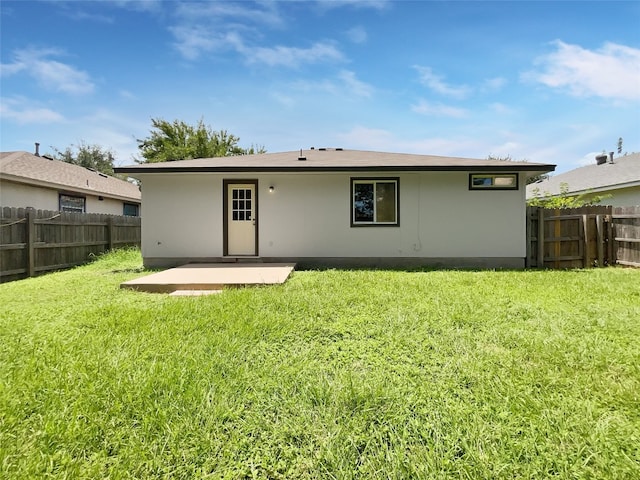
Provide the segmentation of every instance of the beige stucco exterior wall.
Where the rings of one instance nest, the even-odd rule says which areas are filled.
[[[640,185],[635,187],[623,188],[604,191],[600,193],[596,193],[596,195],[611,195],[611,197],[603,199],[598,205],[610,205],[615,207],[632,206],[640,205]]]
[[[23,208],[31,207],[37,210],[46,210],[57,211],[59,208],[59,190],[50,188],[29,185],[10,181],[0,180],[0,206]],[[123,201],[104,197],[104,200],[99,200],[97,196],[77,194],[86,198],[86,213],[100,213],[118,215],[123,215]]]
[[[141,210],[142,222],[142,257],[198,257],[221,256],[223,247],[222,228],[222,177],[204,174],[186,174],[164,175],[141,175],[143,201]]]
[[[142,227],[143,257],[148,258],[218,258],[223,256],[223,179],[258,179],[258,201],[259,257],[271,258],[326,257],[440,258],[445,257],[470,258],[524,258],[526,254],[526,234],[523,177],[518,191],[469,191],[467,172],[391,173],[381,175],[370,175],[358,173],[332,173],[233,175],[209,174],[140,174],[143,187]],[[400,209],[400,226],[370,227],[350,227],[350,181],[352,177],[380,178],[399,177]]]

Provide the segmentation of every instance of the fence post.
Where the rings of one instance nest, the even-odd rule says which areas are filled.
[[[545,245],[544,230],[545,232],[544,223],[544,207],[538,207],[537,210],[538,216],[537,247],[537,268],[544,268],[544,257]]]
[[[597,243],[597,257],[598,267],[604,267],[604,241],[605,243],[603,228],[604,230],[604,226],[603,215],[596,215]]]
[[[107,226],[106,224],[107,232],[107,251],[109,251],[113,250],[114,246],[114,239],[115,235],[114,228],[114,217],[110,215],[107,219]]]
[[[26,270],[27,277],[33,277],[35,274],[35,243],[36,239],[35,230],[35,211],[32,209],[27,209],[26,216],[27,221],[25,226],[26,230]]]
[[[530,268],[532,261],[532,239],[533,235],[532,228],[532,219],[533,211],[532,207],[528,206],[526,208],[526,249],[525,268]]]
[[[583,267],[588,268],[590,264],[589,247],[589,216],[583,213],[582,218],[583,240],[582,238],[583,252],[584,257],[583,262]]]

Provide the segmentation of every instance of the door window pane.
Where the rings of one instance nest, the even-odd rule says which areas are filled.
[[[252,218],[252,189],[237,188],[232,189],[232,219],[235,221],[250,221]]]

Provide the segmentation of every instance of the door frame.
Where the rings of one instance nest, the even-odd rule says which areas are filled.
[[[259,239],[258,230],[259,222],[258,183],[258,179],[223,179],[223,256],[229,256],[228,251],[228,239],[228,228],[229,216],[228,212],[229,200],[229,185],[240,184],[251,184],[254,188],[254,199],[255,243],[254,255],[233,255],[233,257],[240,257],[245,256],[250,257],[259,255]]]

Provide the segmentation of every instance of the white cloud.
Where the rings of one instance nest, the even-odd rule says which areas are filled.
[[[288,47],[284,46],[268,47],[247,47],[243,45],[237,45],[238,51],[243,54],[249,63],[261,63],[271,66],[282,66],[294,68],[306,63],[316,63],[326,61],[342,61],[344,58],[341,52],[334,46],[330,44],[320,42],[313,44],[310,48]]]
[[[81,22],[91,22],[107,24],[112,24],[116,21],[114,17],[101,14],[85,12],[85,11],[74,9],[67,10],[66,15],[67,17],[73,20]]]
[[[483,88],[486,90],[496,91],[501,89],[506,85],[507,81],[505,78],[501,77],[496,77],[494,78],[487,79],[484,81]]]
[[[239,32],[235,31],[220,32],[202,25],[194,26],[181,25],[170,28],[177,41],[174,45],[179,52],[188,60],[195,60],[205,53],[229,50],[237,52],[250,64],[262,64],[272,67],[281,66],[291,68],[296,68],[304,64],[310,64],[331,61],[344,61],[344,56],[335,45],[325,42],[317,42],[306,48],[285,46],[281,45],[270,47],[248,45]]]
[[[359,125],[353,128],[349,132],[335,136],[346,148],[350,148],[379,151],[410,153],[430,155],[463,156],[477,158],[477,152],[483,148],[478,141],[461,138],[438,138],[440,137],[406,139],[397,137],[393,132],[384,129],[370,128]]]
[[[176,6],[176,24],[169,28],[176,40],[174,46],[187,60],[196,60],[201,54],[224,50],[234,50],[246,56],[251,57],[250,50],[240,36],[241,32],[245,36],[251,34],[260,38],[259,30],[265,26],[272,28],[280,28],[284,22],[279,12],[277,3],[269,2],[258,3],[254,2],[203,2],[195,3],[181,2]]]
[[[389,151],[393,151],[397,141],[392,133],[386,130],[370,128],[361,126],[357,126],[347,133],[337,135],[338,139],[346,144],[350,148],[360,148],[368,150]]]
[[[60,114],[50,109],[31,105],[30,102],[22,98],[14,98],[10,99],[2,99],[0,106],[0,116],[6,119],[11,120],[21,125],[30,124],[47,124],[63,122],[65,118]]]
[[[358,80],[354,72],[346,70],[342,70],[334,77],[315,81],[303,80],[299,80],[291,84],[291,89],[299,92],[303,92],[307,97],[310,94],[316,95],[319,93],[326,93],[332,96],[340,96],[345,97],[351,100],[356,97],[370,98],[374,92],[374,87],[364,82]]]
[[[355,26],[347,31],[346,34],[350,41],[357,44],[363,44],[367,42],[368,36],[367,31],[361,26]]]
[[[339,73],[338,77],[344,84],[347,88],[350,93],[356,96],[363,97],[371,97],[374,89],[371,85],[365,83],[357,79],[355,73],[351,71],[344,70]]]
[[[118,93],[119,93],[120,97],[127,100],[133,100],[137,98],[136,95],[129,91],[125,89],[121,89]]]
[[[522,151],[523,145],[515,141],[511,140],[508,140],[503,143],[497,145],[492,148],[488,156],[505,159],[510,158],[514,161],[521,161],[525,159],[515,156],[518,152]]]
[[[67,64],[49,58],[61,55],[61,52],[55,49],[23,49],[14,52],[14,62],[1,65],[0,72],[4,75],[14,75],[20,73],[24,73],[36,80],[43,88],[73,95],[82,95],[92,93],[95,87],[87,73]]]
[[[442,95],[459,99],[465,98],[470,94],[471,90],[468,86],[464,85],[455,86],[446,83],[443,79],[443,77],[434,73],[431,68],[415,65],[414,68],[418,71],[420,78],[420,82],[434,92]]]
[[[119,7],[124,8],[135,11],[148,12],[159,12],[162,8],[163,0],[114,0],[114,4]]]
[[[295,99],[289,95],[278,92],[270,92],[269,96],[284,107],[289,108],[293,107],[296,103]]]
[[[612,43],[606,43],[598,50],[589,50],[577,45],[568,44],[558,40],[552,43],[556,50],[535,60],[535,64],[539,67],[539,71],[533,71],[523,74],[523,79],[535,81],[552,88],[565,89],[573,96],[584,97],[594,96],[617,100],[640,100],[640,49]]]
[[[491,104],[490,103],[489,107],[492,111],[498,114],[503,115],[511,114],[515,111],[512,108],[504,104],[499,102],[496,102]]]
[[[344,61],[344,55],[334,43],[327,41],[318,41],[307,46],[274,45],[259,44],[264,39],[263,28],[280,29],[285,25],[285,19],[280,11],[278,2],[220,2],[188,3],[184,2],[176,7],[176,24],[169,28],[175,39],[174,46],[183,57],[189,60],[195,60],[205,53],[236,52],[249,64],[259,64],[275,67],[297,68],[305,64],[340,61]],[[364,34],[360,31],[359,38]],[[357,36],[357,31],[351,33]]]
[[[334,96],[339,94],[339,88],[335,81],[327,79],[315,81],[305,80],[297,80],[290,85],[292,90],[303,93],[307,95],[310,94],[327,93]]]
[[[601,154],[603,152],[602,151],[598,152],[591,152],[585,155],[581,158],[573,162],[579,166],[585,166],[590,165],[595,163],[595,158],[596,156]]]
[[[461,108],[445,105],[439,103],[437,104],[430,103],[423,99],[422,99],[416,104],[411,106],[412,111],[421,115],[436,116],[441,116],[457,118],[463,118],[468,116],[469,112],[466,110]]]
[[[180,25],[182,26],[171,27],[170,29],[177,41],[174,45],[179,52],[188,60],[196,60],[201,54],[221,49],[230,48],[233,44],[233,37],[220,35],[203,26],[190,26]]]
[[[367,8],[378,10],[384,10],[391,4],[391,0],[318,0],[317,3],[320,8],[326,10],[344,7]]]
[[[239,21],[247,22],[264,25],[279,26],[283,25],[283,20],[277,8],[277,3],[267,3],[242,2],[238,3],[226,2],[185,3],[179,3],[176,12],[178,16],[186,20],[214,23],[220,25],[229,24],[237,26]]]

